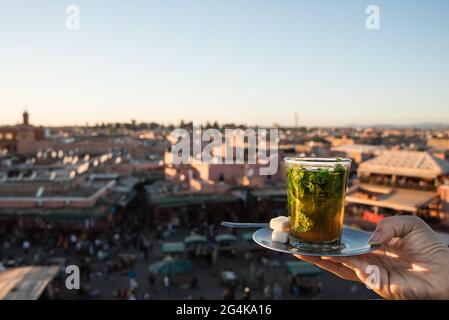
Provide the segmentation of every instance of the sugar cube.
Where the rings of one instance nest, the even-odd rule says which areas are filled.
[[[289,229],[290,223],[289,217],[283,216],[279,216],[270,220],[270,228],[274,230],[281,231],[285,231]]]
[[[288,237],[289,233],[287,232],[280,231],[276,230],[273,230],[272,233],[272,241],[275,242],[283,243],[287,243],[288,239]]]

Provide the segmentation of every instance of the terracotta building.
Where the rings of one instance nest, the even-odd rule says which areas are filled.
[[[28,112],[26,110],[22,115],[22,123],[17,125],[9,126],[0,126],[0,150],[6,149],[10,152],[12,152],[26,155],[35,153],[40,148],[45,148],[50,141],[46,140],[45,135],[45,127],[37,127],[30,125]]]

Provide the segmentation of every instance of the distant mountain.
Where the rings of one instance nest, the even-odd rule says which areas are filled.
[[[373,128],[386,130],[390,129],[402,129],[406,128],[427,129],[449,129],[449,124],[440,123],[422,122],[424,123],[406,124],[397,125],[389,124],[381,124],[365,125],[349,124],[348,127],[352,127]]]
[[[423,129],[449,129],[449,124],[439,123],[416,123],[418,124],[410,125],[408,126],[411,127]]]

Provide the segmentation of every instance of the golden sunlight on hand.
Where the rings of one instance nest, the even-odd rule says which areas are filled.
[[[424,221],[414,216],[397,216],[384,219],[378,225],[370,243],[381,245],[379,249],[369,254],[347,257],[312,257],[296,255],[297,258],[310,262],[347,280],[358,281],[365,283],[369,282],[371,273],[367,272],[373,266],[379,269],[378,285],[372,289],[386,299],[449,299],[449,248],[444,244]]]

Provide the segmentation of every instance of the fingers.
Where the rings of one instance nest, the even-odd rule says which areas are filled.
[[[339,257],[322,257],[322,259],[326,261],[335,263],[340,264],[347,269],[352,271],[355,275],[358,280],[362,282],[366,280],[367,275],[365,271],[370,264],[369,260],[369,256],[365,256],[361,256]]]
[[[363,269],[364,264],[364,260],[360,259],[359,256],[345,257],[332,257],[326,256],[321,258],[324,260],[329,261],[330,261],[341,264],[347,268],[355,272]]]
[[[394,238],[402,238],[417,228],[428,227],[420,218],[413,216],[395,216],[393,217],[389,217],[384,219],[379,222],[375,231],[372,237],[370,238],[369,243],[378,245],[387,243]]]
[[[355,281],[360,281],[354,271],[337,262],[323,260],[321,257],[312,257],[310,256],[294,255],[299,259],[312,263],[323,269],[328,271],[346,280]]]
[[[304,261],[313,263],[318,262],[321,260],[321,257],[317,256],[307,256],[296,254],[298,255],[293,255],[297,258]]]

